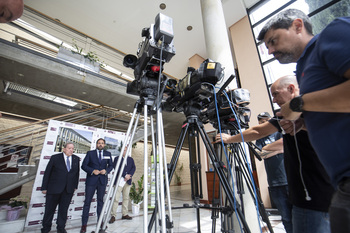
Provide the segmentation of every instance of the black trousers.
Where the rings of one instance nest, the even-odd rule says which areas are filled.
[[[70,203],[73,196],[73,193],[67,193],[65,189],[62,193],[58,194],[46,194],[45,213],[43,219],[41,232],[44,233],[50,232],[52,224],[53,217],[57,206],[58,206],[58,212],[56,224],[57,224],[57,230],[61,230],[65,229],[65,227],[67,219],[67,214]]]

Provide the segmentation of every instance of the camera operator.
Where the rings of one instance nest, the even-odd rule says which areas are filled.
[[[283,134],[284,157],[284,161],[289,190],[289,200],[293,206],[292,214],[293,232],[316,233],[330,233],[330,228],[328,214],[328,210],[334,190],[330,183],[328,175],[319,160],[309,141],[307,132],[302,129],[294,136],[287,134]],[[284,76],[275,81],[271,87],[271,92],[273,97],[273,101],[280,106],[299,95],[299,89],[295,76]],[[267,136],[282,129],[279,124],[279,120],[274,118],[266,122],[248,129],[242,132],[245,141],[253,141]],[[243,140],[240,134],[232,136],[225,134],[217,134],[215,143],[223,141],[225,143],[237,143]],[[297,123],[300,129],[303,123],[300,119]]]
[[[263,150],[258,154],[264,159],[264,163],[269,187],[269,192],[272,200],[281,215],[283,224],[285,229],[287,233],[293,233],[292,220],[292,206],[288,199],[288,186],[286,174],[284,166],[283,141],[282,135],[280,132],[276,132],[271,134],[256,141],[256,146]],[[262,112],[257,116],[259,124],[262,124],[270,120],[272,118],[268,112]]]
[[[348,146],[350,135],[350,56],[350,17],[343,17],[333,20],[319,35],[313,36],[311,21],[307,15],[297,9],[289,9],[278,14],[267,23],[259,34],[258,39],[263,41],[268,49],[269,54],[273,54],[280,63],[286,63],[297,62],[296,73],[301,89],[301,95],[286,103],[281,109],[281,115],[287,120],[293,120],[298,119],[302,111],[310,136],[311,142],[328,173],[334,186],[338,186],[338,190],[334,196],[330,210],[332,232],[350,232],[350,164]]]

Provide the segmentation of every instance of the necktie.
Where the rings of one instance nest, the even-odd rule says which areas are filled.
[[[67,157],[67,167],[68,173],[70,170],[70,164],[69,157]]]
[[[102,160],[101,155],[101,151],[99,149],[99,162],[101,163]]]

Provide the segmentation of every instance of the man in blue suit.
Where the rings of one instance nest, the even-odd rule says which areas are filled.
[[[119,176],[119,173],[122,170],[122,172],[121,178],[117,188],[117,192],[113,203],[112,210],[111,214],[112,216],[109,222],[110,223],[114,223],[116,219],[115,220],[117,210],[119,203],[120,194],[123,193],[122,210],[122,219],[130,220],[133,218],[128,215],[129,198],[129,194],[131,186],[132,178],[136,170],[136,167],[134,161],[132,157],[126,155],[127,149],[127,147],[126,146],[123,154],[123,158],[121,160],[119,168],[117,171],[118,172],[117,177]],[[122,167],[125,156],[127,157],[127,160],[123,170],[122,169]],[[116,167],[119,156],[114,159],[114,167]]]
[[[45,213],[43,219],[41,232],[44,233],[50,232],[53,218],[57,206],[58,204],[57,227],[57,233],[66,233],[65,227],[69,205],[73,196],[74,191],[77,189],[79,180],[80,158],[73,154],[74,148],[74,144],[71,142],[64,144],[63,153],[52,155],[44,173],[41,189],[43,194],[46,194]]]
[[[89,216],[89,213],[91,201],[97,189],[97,215],[99,219],[104,204],[103,199],[105,192],[106,187],[108,180],[108,174],[113,168],[113,164],[110,151],[103,150],[105,146],[105,139],[101,138],[97,140],[97,141],[95,150],[88,151],[84,159],[82,164],[82,168],[87,174],[86,178],[85,199],[83,208],[81,233],[85,233]]]

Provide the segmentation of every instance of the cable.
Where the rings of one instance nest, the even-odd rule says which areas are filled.
[[[237,204],[236,206],[237,201],[236,201],[234,185],[233,177],[231,165],[230,165],[226,150],[226,149],[223,142],[222,137],[221,139],[222,147],[224,151],[224,152],[227,162],[231,176],[232,182],[232,189],[234,200],[234,206],[235,214],[239,224],[242,233],[243,230],[242,225],[239,219],[239,217],[237,213]],[[215,90],[215,86],[209,83],[209,84],[213,86],[215,103],[216,112],[218,121],[218,126],[220,135],[221,137],[221,129],[220,118],[218,108],[217,100]]]
[[[293,127],[294,139],[297,153],[299,164],[299,170],[300,176],[305,193],[306,196],[305,197],[306,201],[311,201],[312,199],[309,195],[308,191],[305,184],[302,172],[302,164],[300,156],[299,149],[298,147],[296,134],[295,121],[292,121]]]
[[[259,225],[260,232],[262,232],[261,228],[262,229],[259,217],[259,210],[257,196],[256,188],[254,182],[252,182],[253,190],[254,190],[256,210],[257,210],[257,218]],[[231,105],[230,100],[229,103],[231,110],[233,113],[237,122],[237,124],[239,128],[240,134],[242,138],[242,143],[246,142],[244,140],[244,139],[240,123],[240,121]],[[247,155],[246,148],[244,147],[243,146],[244,152],[248,166],[247,165],[249,173],[249,174],[252,181],[254,181],[254,179],[252,173]],[[229,100],[229,98],[226,92],[227,91],[222,92],[224,93],[225,97]]]
[[[312,199],[309,195],[305,182],[303,176],[302,167],[302,163],[301,159],[298,145],[297,141],[295,121],[291,121],[293,125],[294,142],[295,144],[297,155],[299,163],[299,171],[300,177],[305,193],[305,200],[307,201],[311,201]],[[280,124],[280,120],[282,119],[277,118],[273,118],[271,119],[275,119],[278,123],[282,131],[282,134],[285,135],[286,133]]]

